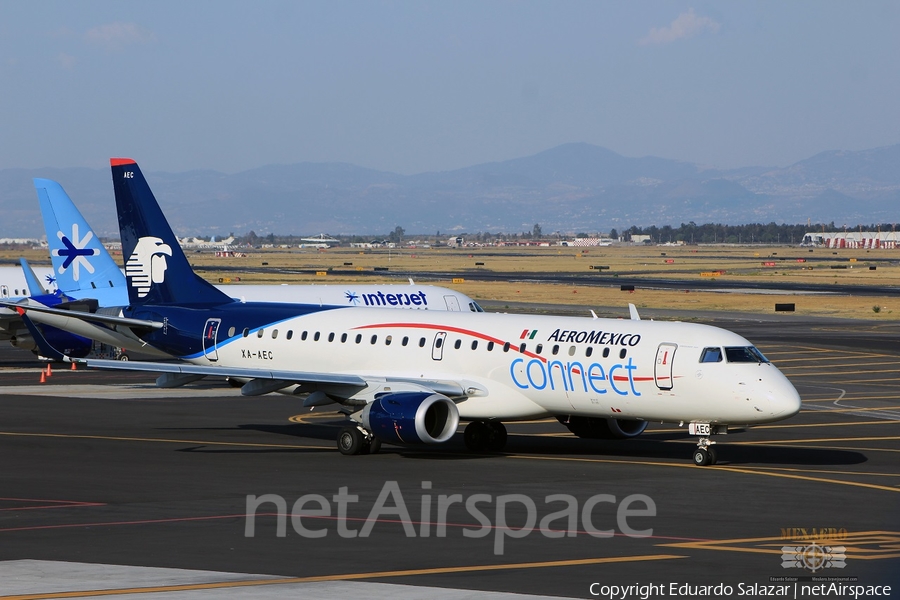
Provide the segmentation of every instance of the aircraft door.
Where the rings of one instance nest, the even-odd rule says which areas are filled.
[[[673,363],[677,345],[673,343],[663,343],[658,346],[654,372],[655,383],[660,390],[671,390],[673,387]]]
[[[445,295],[444,297],[448,312],[449,311],[454,311],[458,312],[461,311],[460,305],[457,297],[452,295]]]
[[[433,360],[439,361],[442,360],[443,348],[444,343],[446,338],[446,332],[437,332],[433,341],[432,356]]]
[[[217,334],[221,323],[221,319],[215,318],[207,319],[204,329],[202,340],[204,355],[209,361],[217,361],[218,358],[216,345],[217,341]]]

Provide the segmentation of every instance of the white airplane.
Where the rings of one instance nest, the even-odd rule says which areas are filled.
[[[0,299],[35,297],[31,302],[63,308],[69,301],[92,300],[101,307],[127,305],[126,277],[61,186],[55,181],[37,178],[34,182],[40,205],[51,256],[52,268],[36,268],[30,284],[26,279],[26,267],[0,267]],[[243,285],[221,285],[215,286],[230,296],[243,301],[293,302],[333,306],[367,306],[419,310],[442,310],[482,312],[481,307],[467,295],[440,286],[418,285],[411,280],[409,284]],[[60,322],[69,322],[69,331],[84,338],[92,338],[112,346],[162,355],[130,335],[84,323],[71,322],[65,315],[45,318],[40,322],[51,327]],[[15,346],[28,350],[36,349],[34,340],[15,313],[0,310],[0,339],[10,339]],[[89,340],[67,339],[55,331],[52,335],[55,344],[73,350],[78,347],[82,356],[90,350]]]
[[[441,444],[454,436],[461,420],[469,422],[464,433],[465,444],[472,450],[501,450],[507,438],[503,422],[554,416],[579,437],[629,438],[641,434],[650,421],[688,424],[690,433],[700,438],[692,459],[698,465],[714,464],[718,457],[710,435],[727,433],[728,428],[778,421],[799,413],[801,398],[786,377],[745,338],[721,328],[691,323],[456,312],[393,311],[272,303],[236,302],[193,274],[135,161],[128,159],[111,159],[124,255],[129,257],[129,305],[113,316],[71,312],[71,317],[129,331],[138,339],[186,363],[126,363],[87,359],[88,367],[161,372],[157,385],[170,388],[208,376],[224,376],[243,383],[242,392],[250,397],[271,392],[305,395],[304,407],[335,403],[351,422],[338,433],[338,449],[346,455],[373,452],[384,442],[396,444]],[[26,323],[53,309],[18,307]],[[69,361],[44,341],[41,352]]]

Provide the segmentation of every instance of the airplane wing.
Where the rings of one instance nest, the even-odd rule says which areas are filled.
[[[296,387],[297,393],[323,392],[334,400],[342,403],[363,405],[374,398],[374,394],[385,388],[392,391],[425,390],[442,394],[452,399],[463,399],[474,392],[471,385],[463,382],[390,377],[368,377],[363,375],[233,367],[224,367],[213,365],[198,365],[175,362],[122,361],[99,359],[70,359],[91,368],[162,373],[156,382],[158,387],[177,387],[212,375],[242,382],[241,393],[246,396],[255,396]]]
[[[164,326],[162,322],[107,315],[71,310],[52,308],[26,299],[26,302],[14,302],[0,301],[0,306],[18,311],[20,315],[24,312],[32,311],[46,314],[73,318],[89,322],[100,323],[107,325],[117,325],[140,329],[160,329]]]

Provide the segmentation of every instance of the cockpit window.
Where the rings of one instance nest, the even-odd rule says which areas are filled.
[[[704,348],[701,354],[700,361],[702,363],[713,363],[722,361],[722,352],[721,348],[717,347]]]
[[[469,310],[472,312],[484,312],[483,308],[475,302],[470,302],[469,305]]]
[[[744,362],[769,363],[768,359],[757,349],[751,346],[752,347],[725,347],[726,358],[728,362]]]

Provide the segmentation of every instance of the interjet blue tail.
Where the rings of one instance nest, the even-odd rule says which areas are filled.
[[[74,292],[82,292],[78,297],[90,296],[99,300],[102,305],[120,305],[127,302],[125,294],[125,278],[120,269],[70,199],[59,183],[48,179],[34,178],[34,184],[39,200],[58,290],[70,295]]]
[[[117,207],[126,278],[128,282],[129,304],[134,305],[154,304],[203,305],[231,303],[235,301],[201,278],[195,275],[140,169],[134,160],[126,158],[112,158],[110,162]]]

